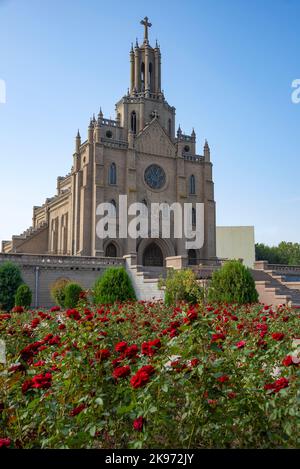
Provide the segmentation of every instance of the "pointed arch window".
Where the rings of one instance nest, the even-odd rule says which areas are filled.
[[[150,90],[152,90],[152,86],[153,74],[153,67],[151,61],[149,64],[149,84]]]
[[[144,91],[145,81],[145,66],[144,62],[142,62],[141,67],[141,90]]]
[[[115,163],[111,163],[109,170],[109,184],[114,185],[116,185],[117,181],[117,174],[116,165]]]
[[[137,123],[136,112],[134,111],[132,111],[131,116],[131,130],[135,135],[137,127]]]
[[[105,256],[108,257],[117,257],[117,249],[115,244],[113,243],[109,243],[106,248],[105,251]]]
[[[192,225],[196,225],[196,210],[193,206],[192,211]]]
[[[189,179],[189,190],[190,194],[194,194],[196,193],[195,182],[195,176],[193,175],[191,175]]]

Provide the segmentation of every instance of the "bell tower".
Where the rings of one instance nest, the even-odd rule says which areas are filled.
[[[148,29],[153,25],[148,21],[148,17],[146,17],[140,22],[144,27],[144,40],[140,47],[137,40],[134,48],[132,44],[130,55],[131,70],[130,85],[130,95],[134,96],[134,95],[142,93],[146,98],[159,98],[161,95],[161,53],[157,41],[155,48],[152,48],[149,43],[148,34]]]
[[[165,99],[164,94],[161,88],[161,52],[157,40],[154,48],[150,44],[148,35],[151,25],[147,16],[140,23],[144,28],[144,35],[143,42],[139,45],[137,38],[135,46],[131,45],[130,56],[130,86],[127,93],[116,105],[116,114],[122,127],[124,128],[124,140],[131,141],[156,117],[171,139],[175,139],[175,108],[169,105]]]

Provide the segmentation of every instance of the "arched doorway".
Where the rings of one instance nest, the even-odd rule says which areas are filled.
[[[158,245],[153,242],[147,246],[143,254],[143,265],[145,266],[162,267],[163,265],[163,255],[162,251]]]
[[[108,257],[117,257],[117,249],[114,243],[109,243],[106,248],[105,251],[105,256]]]

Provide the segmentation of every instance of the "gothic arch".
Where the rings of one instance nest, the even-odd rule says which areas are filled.
[[[116,165],[114,162],[110,164],[109,170],[109,184],[114,185],[116,185],[117,181],[117,172]]]
[[[143,265],[144,255],[145,250],[153,243],[155,243],[160,249],[162,253],[163,259],[163,265],[165,265],[165,259],[166,257],[175,256],[175,249],[171,241],[172,240],[167,239],[157,238],[144,238],[138,243],[137,250],[137,264],[139,265]]]
[[[118,242],[115,240],[107,239],[109,240],[106,240],[103,247],[104,247],[105,258],[106,257],[121,257],[121,248]]]
[[[195,194],[196,192],[195,176],[192,174],[191,176],[190,174],[189,181],[189,193],[191,194]]]
[[[136,134],[137,128],[137,118],[136,113],[137,112],[133,111],[131,113],[130,123],[131,127],[131,131],[135,134]]]

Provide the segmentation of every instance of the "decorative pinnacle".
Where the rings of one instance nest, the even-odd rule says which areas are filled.
[[[139,48],[138,39],[139,38],[136,38],[136,42],[135,47],[138,48]]]
[[[98,116],[99,118],[103,118],[103,115],[101,107],[100,108]]]
[[[134,52],[133,47],[133,43],[131,43],[131,48],[130,52],[133,53]]]
[[[81,138],[79,130],[79,128],[76,136],[77,139],[80,139]]]

